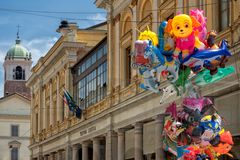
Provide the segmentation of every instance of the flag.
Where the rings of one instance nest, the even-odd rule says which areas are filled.
[[[74,114],[75,112],[75,114],[77,118],[81,118],[82,109],[76,104],[72,97],[69,93],[69,92],[65,90],[64,93],[64,102],[68,105],[70,112],[71,110]]]

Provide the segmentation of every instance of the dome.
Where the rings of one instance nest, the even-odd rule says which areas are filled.
[[[6,59],[31,59],[31,54],[27,49],[20,45],[20,41],[21,40],[17,39],[15,45],[14,45],[9,49],[5,58]]]

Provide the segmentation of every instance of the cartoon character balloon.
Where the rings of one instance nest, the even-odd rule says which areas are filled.
[[[176,38],[176,47],[174,52],[174,56],[177,57],[179,57],[179,54],[182,53],[182,55],[180,58],[184,58],[193,53],[194,49],[195,48],[200,49],[204,49],[205,46],[199,39],[195,34],[194,28],[200,27],[201,25],[196,19],[195,17],[184,14],[178,14],[180,15],[176,15],[173,19],[168,20],[167,30],[168,32],[172,32]]]

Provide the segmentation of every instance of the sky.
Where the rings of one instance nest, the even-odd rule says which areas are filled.
[[[106,15],[104,10],[96,8],[94,1],[96,0],[28,0],[1,0],[0,3],[0,97],[4,96],[3,95],[4,77],[4,71],[3,64],[5,56],[8,50],[11,46],[15,44],[17,29],[19,24],[19,35],[21,40],[21,44],[25,47],[32,53],[33,65],[36,64],[37,60],[42,56],[44,56],[47,52],[57,40],[61,36],[56,31],[61,21],[66,19],[70,22],[76,22],[80,28],[85,28],[102,22],[106,20]]]

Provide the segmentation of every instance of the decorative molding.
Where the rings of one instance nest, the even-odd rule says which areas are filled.
[[[20,120],[30,120],[30,115],[16,115],[4,114],[0,114],[0,119],[5,119]],[[30,108],[29,109],[30,111]]]
[[[27,140],[28,141],[30,137],[25,136],[21,137],[17,137],[7,136],[0,136],[0,139],[7,139],[11,140],[15,139],[20,141],[23,140]]]

